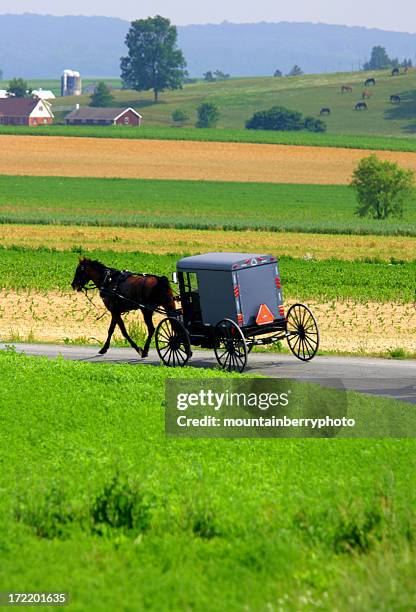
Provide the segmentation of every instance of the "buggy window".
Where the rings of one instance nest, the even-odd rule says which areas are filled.
[[[185,322],[192,322],[190,323],[202,322],[202,317],[197,273],[191,272],[179,273],[179,279],[181,291],[182,303],[184,314]]]

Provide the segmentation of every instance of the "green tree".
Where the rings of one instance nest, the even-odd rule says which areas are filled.
[[[276,69],[273,76],[276,77],[282,77],[283,75],[282,71],[278,69]]]
[[[322,120],[311,117],[303,117],[302,113],[284,107],[276,106],[268,110],[260,111],[256,112],[246,123],[246,129],[270,130],[285,131],[295,131],[306,130],[314,132],[326,132],[326,125]]]
[[[114,102],[114,98],[105,82],[100,81],[95,88],[94,93],[90,97],[90,107],[106,107],[110,106]]]
[[[246,128],[249,129],[273,130],[284,131],[293,131],[302,130],[304,127],[304,120],[301,113],[296,111],[291,110],[284,107],[276,106],[268,110],[260,111],[256,112],[246,123]]]
[[[0,69],[0,81],[4,80],[3,79],[3,71],[4,70]]]
[[[218,69],[214,72],[214,75],[217,80],[226,80],[230,78],[230,74],[224,72]]]
[[[185,122],[189,120],[189,115],[184,110],[180,109],[176,109],[172,112],[171,116],[173,121],[176,126],[181,127]]]
[[[294,65],[290,71],[289,72],[287,76],[299,76],[303,74],[303,70],[298,65]]]
[[[327,128],[326,123],[322,120],[318,118],[307,116],[304,120],[304,128],[309,131],[314,132],[326,132]]]
[[[392,61],[389,57],[387,53],[385,48],[381,46],[374,46],[371,52],[371,56],[369,62],[366,62],[363,67],[364,70],[379,70],[393,67],[392,66]]]
[[[182,52],[177,46],[177,30],[175,26],[171,25],[170,20],[157,15],[156,17],[139,20],[132,22],[125,41],[128,48],[128,56],[121,58],[121,77],[126,85],[138,91],[154,90],[154,100],[156,103],[160,92],[181,88],[187,74],[185,69],[186,63]]]
[[[414,171],[400,168],[397,163],[380,160],[374,153],[360,161],[353,174],[351,185],[355,191],[358,203],[355,213],[361,217],[369,216],[375,219],[384,220],[391,216],[402,217],[405,200],[411,195],[414,179]]]
[[[218,121],[219,117],[219,111],[217,106],[213,103],[202,103],[197,109],[197,113],[198,119],[196,123],[196,128],[208,128],[215,127]]]
[[[215,82],[216,78],[214,76],[212,71],[208,71],[203,74],[203,79],[208,82]]]
[[[23,98],[27,97],[31,94],[31,90],[29,90],[27,82],[21,78],[14,78],[9,82],[8,93],[13,94],[17,97]]]

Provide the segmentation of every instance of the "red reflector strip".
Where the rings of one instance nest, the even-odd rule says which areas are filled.
[[[279,277],[276,277],[275,280],[276,286],[278,289],[281,288],[281,282]]]
[[[283,318],[284,316],[284,308],[283,306],[279,306],[278,308],[279,312],[279,313]]]
[[[234,289],[234,294],[237,299],[239,296],[239,286],[235,286]]]
[[[244,321],[243,320],[243,315],[238,313],[237,318],[238,325],[242,325]]]

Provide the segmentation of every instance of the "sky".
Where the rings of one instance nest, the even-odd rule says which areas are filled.
[[[390,2],[383,0],[350,0],[343,2],[336,0],[298,0],[290,2],[279,0],[258,0],[254,2],[247,0],[210,0],[206,2],[191,0],[122,0],[119,4],[111,0],[34,0],[0,0],[0,13],[33,13],[59,15],[102,15],[131,20],[157,14],[169,17],[177,26],[193,23],[219,23],[223,21],[239,22],[280,21],[306,21],[382,28],[383,29],[410,32],[416,32],[416,10],[414,0],[397,0]]]

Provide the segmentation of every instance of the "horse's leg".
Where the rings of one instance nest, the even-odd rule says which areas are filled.
[[[108,336],[106,341],[102,348],[99,350],[99,354],[103,355],[107,352],[110,345],[111,339],[114,332],[117,321],[117,318],[115,314],[112,314],[112,316],[108,332]]]
[[[121,317],[121,315],[119,315],[117,319],[117,323],[123,336],[138,353],[142,356],[143,356],[143,349],[136,344],[129,335],[127,331],[124,323]]]
[[[142,309],[142,312],[146,326],[147,326],[148,335],[143,349],[142,358],[144,358],[148,356],[149,349],[152,338],[154,334],[155,328],[153,324],[153,312],[149,309]]]

